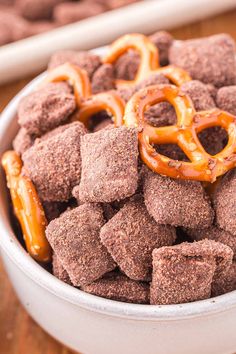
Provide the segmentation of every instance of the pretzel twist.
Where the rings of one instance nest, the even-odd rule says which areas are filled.
[[[129,127],[137,127],[139,132],[139,146],[141,157],[145,164],[151,169],[159,174],[168,176],[173,178],[188,179],[210,182],[214,182],[218,176],[222,175],[232,168],[236,166],[236,117],[226,112],[217,109],[213,109],[208,111],[196,112],[190,98],[182,93],[178,87],[170,85],[155,85],[141,90],[132,96],[126,106],[124,120],[125,125]],[[167,100],[175,109],[177,117],[177,121],[176,125],[161,127],[153,127],[145,121],[144,114],[145,110],[150,106]],[[197,134],[203,130],[215,126],[219,126],[226,130],[228,134],[228,143],[222,151],[213,156],[207,153],[199,141]],[[177,144],[184,152],[191,162],[184,162],[171,159],[156,152],[152,144]]]
[[[129,50],[132,49],[138,52],[140,56],[140,63],[135,79],[130,81],[124,80],[116,80],[116,86],[122,86],[133,85],[138,83],[146,78],[151,75],[156,73],[160,73],[167,77],[171,82],[177,86],[181,86],[183,83],[191,80],[191,78],[187,72],[180,68],[171,65],[160,68],[158,51],[157,47],[153,44],[149,38],[141,34],[134,33],[122,36],[113,42],[107,55],[103,58],[103,62],[113,64],[115,61]]]
[[[91,86],[89,78],[86,71],[75,65],[68,63],[63,64],[49,71],[44,81],[44,83],[67,81],[71,84],[73,88],[76,101],[78,107],[80,107],[83,99],[89,97],[91,94]]]
[[[103,92],[105,93],[100,93],[92,96],[83,102],[77,115],[76,119],[84,123],[88,128],[89,120],[92,115],[104,110],[110,115],[114,117],[114,121],[117,126],[121,126],[123,123],[123,119],[125,107],[125,104],[118,94],[114,92]]]
[[[40,262],[49,262],[51,259],[51,249],[45,235],[45,230],[47,222],[42,206],[35,188],[31,180],[27,177],[21,175],[22,165],[22,161],[15,151],[6,151],[2,158],[2,165],[5,171],[7,179],[7,183],[10,193],[15,215],[20,223],[27,249],[31,256]]]

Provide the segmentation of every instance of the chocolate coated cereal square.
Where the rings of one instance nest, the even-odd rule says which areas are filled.
[[[197,39],[192,39],[184,41],[174,41],[169,51],[169,59],[170,63],[186,70],[194,80],[199,80],[205,83],[210,83],[218,87],[232,85],[235,83],[236,75],[235,46],[233,38],[226,34],[218,34],[213,36]]]
[[[138,176],[138,139],[136,129],[123,127],[114,129],[102,130],[95,133],[86,135],[82,138],[81,143],[82,171],[79,192],[79,199],[84,202],[110,202],[128,197],[134,194],[137,188]]]
[[[60,260],[61,264],[67,272],[74,286],[79,286],[88,284],[101,277],[106,273],[113,270],[116,266],[114,262],[104,246],[102,244],[99,237],[100,229],[104,223],[103,208],[95,204],[84,204],[76,208],[63,213],[60,217],[51,221],[46,230],[46,236],[56,255]]]
[[[25,152],[22,157],[24,164],[25,173],[29,176],[34,183],[40,197],[44,201],[67,201],[72,195],[72,190],[75,185],[79,184],[81,173],[81,163],[80,144],[81,136],[85,134],[86,130],[83,124],[79,122],[75,122],[67,125],[64,131],[44,140],[41,139]]]
[[[151,279],[152,265],[152,252],[154,248],[171,245],[174,243],[176,236],[175,230],[173,227],[165,225],[158,225],[153,218],[149,215],[141,197],[136,197],[134,200],[128,201],[122,209],[117,213],[102,227],[100,235],[102,242],[106,247],[123,272],[130,278],[134,280],[140,280],[147,281]]]
[[[130,303],[147,304],[149,303],[149,284],[135,281],[130,279],[124,275],[119,273],[112,272],[107,274],[102,278],[88,285],[81,287],[85,292],[109,299]]]
[[[214,213],[209,200],[200,182],[187,180],[179,180],[161,176],[146,169],[144,180],[144,198],[147,209],[158,224],[169,224],[175,226],[180,226],[194,228],[204,228],[209,227],[213,224]]]

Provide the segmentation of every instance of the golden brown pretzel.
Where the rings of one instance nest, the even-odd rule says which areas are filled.
[[[14,212],[21,226],[27,249],[31,256],[40,262],[49,262],[51,259],[51,249],[45,235],[45,230],[47,222],[42,206],[34,186],[29,178],[21,175],[22,165],[22,161],[15,151],[6,151],[2,158],[2,165],[5,171],[7,179],[7,184],[10,191]]]
[[[88,127],[89,120],[91,116],[101,111],[106,111],[110,115],[114,117],[115,123],[119,126],[123,124],[123,118],[124,114],[125,104],[118,94],[114,92],[105,92],[94,95],[90,97],[82,103],[79,111],[77,115],[76,114],[76,119],[84,123]]]
[[[124,120],[126,126],[139,128],[139,147],[142,160],[154,171],[160,174],[175,178],[214,182],[218,176],[222,175],[232,168],[236,166],[236,117],[218,109],[213,109],[208,111],[196,112],[190,98],[182,93],[178,87],[170,85],[159,85],[155,86],[150,86],[137,92],[126,105]],[[161,127],[154,127],[145,122],[144,113],[147,108],[162,101],[168,101],[175,109],[177,116],[177,121],[176,125]],[[197,134],[206,129],[215,126],[219,126],[225,129],[228,133],[228,142],[225,148],[219,153],[213,156],[209,154],[205,151],[198,138]],[[177,144],[184,152],[191,162],[184,162],[171,159],[156,152],[152,144]]]
[[[130,81],[124,80],[116,80],[117,86],[126,85],[132,85],[138,83],[146,78],[151,75],[157,73],[161,73],[169,79],[174,85],[181,86],[185,82],[191,80],[191,78],[187,72],[180,68],[171,65],[163,67],[160,67],[159,60],[158,50],[148,37],[141,34],[132,34],[125,35],[117,39],[110,47],[108,54],[103,58],[103,62],[112,64],[121,56],[129,50],[131,49],[135,50],[139,53],[140,57],[140,64],[135,79]]]
[[[79,107],[83,98],[88,98],[91,94],[91,87],[89,79],[87,74],[86,71],[85,71],[81,69],[77,66],[69,63],[66,63],[53,69],[49,71],[48,72],[46,77],[44,81],[44,83],[67,81],[72,85],[78,108]]]

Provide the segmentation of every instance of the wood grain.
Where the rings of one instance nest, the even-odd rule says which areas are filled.
[[[28,315],[22,307],[17,299],[0,262],[0,354],[72,354],[72,352],[54,340],[39,327]],[[218,16],[170,31],[176,38],[185,39],[194,37],[205,36],[221,32],[226,32],[232,35],[236,39],[236,10]],[[30,79],[30,78],[15,83],[0,87],[0,111],[4,108],[9,101]]]

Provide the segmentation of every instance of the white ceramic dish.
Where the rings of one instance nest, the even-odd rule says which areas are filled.
[[[2,258],[9,277],[22,304],[34,319],[49,333],[54,337],[71,348],[85,354],[205,354],[232,354],[236,352],[236,291],[216,298],[182,305],[153,306],[129,304],[108,300],[87,294],[60,281],[46,271],[29,256],[22,247],[15,236],[11,226],[8,213],[9,207],[7,199],[5,177],[1,169],[0,178],[0,242]],[[17,129],[15,114],[19,100],[34,89],[43,77],[39,77],[31,83],[14,98],[2,114],[0,121],[0,155],[10,146]]]

